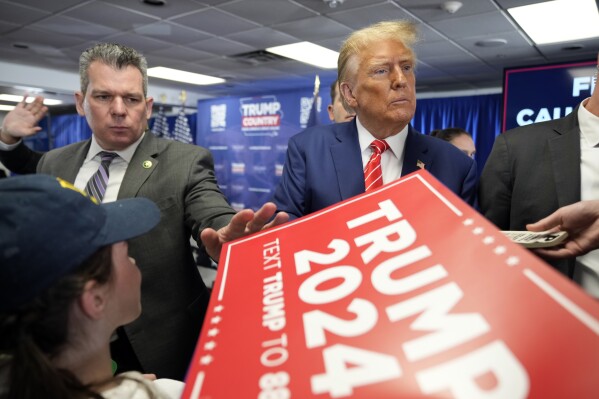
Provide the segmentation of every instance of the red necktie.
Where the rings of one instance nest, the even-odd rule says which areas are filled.
[[[384,140],[375,139],[370,145],[372,150],[372,154],[364,169],[365,191],[368,192],[373,190],[383,185],[382,172],[380,161],[381,161],[381,156],[383,152],[390,148],[387,142]]]

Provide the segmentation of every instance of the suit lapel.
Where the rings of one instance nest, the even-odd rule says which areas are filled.
[[[66,160],[72,160],[68,162],[57,162],[56,164],[59,169],[56,174],[59,177],[69,182],[74,183],[89,150],[91,139],[90,139],[80,143],[80,145],[73,145],[69,150],[65,150],[60,156]]]
[[[580,200],[581,186],[580,163],[581,154],[580,145],[580,130],[577,117],[578,107],[575,108],[566,119],[560,120],[554,129],[559,136],[548,140],[549,151],[554,174],[558,203],[560,207],[576,202]]]
[[[433,160],[428,153],[428,147],[424,138],[420,133],[413,129],[410,124],[404,148],[404,158],[401,175],[404,176],[408,174],[421,169],[420,164],[428,171],[432,165]]]
[[[362,193],[365,191],[361,155],[357,129],[355,120],[351,122],[344,124],[335,125],[337,142],[331,145],[330,149],[336,173],[338,185],[342,200],[349,198]]]
[[[136,197],[141,187],[157,167],[159,161],[156,156],[160,153],[159,146],[160,142],[150,131],[146,131],[145,135],[135,152],[128,166],[119,191],[118,198],[119,199]]]
[[[47,173],[65,180],[74,184],[80,169],[87,154],[92,139],[73,144],[48,152],[43,156],[38,165],[37,173]]]

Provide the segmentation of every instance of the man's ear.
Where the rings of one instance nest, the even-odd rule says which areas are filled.
[[[77,113],[81,116],[85,116],[84,105],[85,95],[80,91],[76,91],[75,94],[76,107]]]
[[[357,101],[353,94],[352,89],[349,84],[350,83],[344,82],[342,82],[339,87],[340,87],[340,92],[342,96],[342,100],[354,110],[357,106]]]
[[[334,115],[333,110],[334,108],[332,104],[329,104],[327,108],[328,114],[331,121],[334,121]]]
[[[85,283],[83,291],[79,299],[79,304],[82,311],[89,319],[97,320],[103,317],[106,306],[107,292],[105,285],[100,285],[96,280],[90,280]]]
[[[147,97],[146,100],[146,110],[147,116],[145,117],[149,120],[151,118],[153,107],[153,97]]]

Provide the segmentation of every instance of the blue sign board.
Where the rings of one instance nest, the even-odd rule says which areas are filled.
[[[214,158],[216,176],[221,189],[236,210],[248,208],[257,209],[265,203],[271,200],[282,173],[289,138],[304,129],[308,122],[314,94],[307,90],[248,97],[230,97],[198,101],[196,143],[210,150]],[[317,105],[321,125],[329,123],[326,107],[327,101],[319,97]]]
[[[503,109],[502,131],[529,124],[563,117],[568,114],[584,99],[590,96],[594,88],[593,77],[596,71],[596,61],[583,62],[521,68],[513,68],[504,70]]]

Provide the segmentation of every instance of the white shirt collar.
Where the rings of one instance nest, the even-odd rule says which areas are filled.
[[[407,134],[409,127],[409,123],[400,131],[398,133],[388,137],[384,140],[388,143],[396,158],[400,159],[405,147],[405,142],[407,138]],[[356,115],[356,123],[361,153],[367,150],[370,151],[369,148],[371,142],[377,138],[371,134],[361,123]]]

